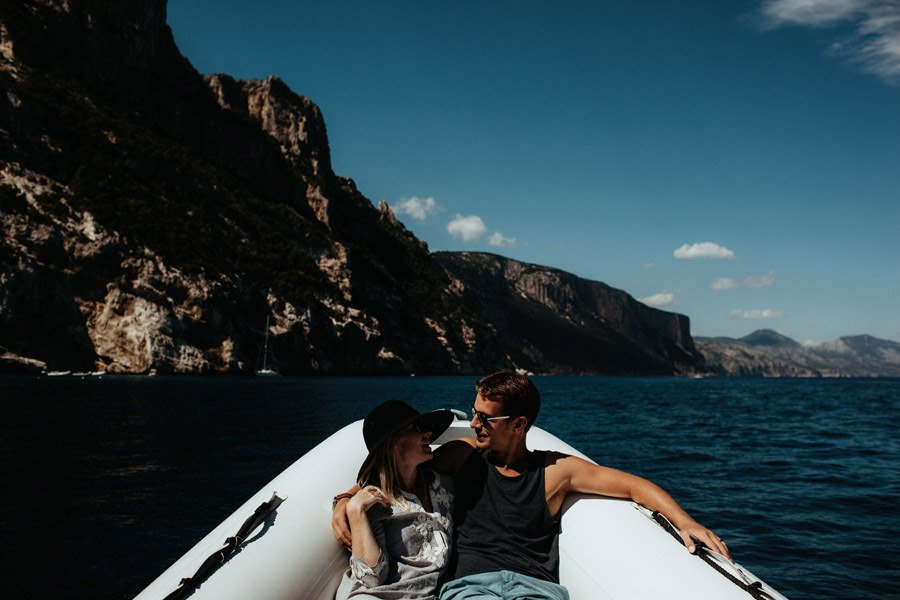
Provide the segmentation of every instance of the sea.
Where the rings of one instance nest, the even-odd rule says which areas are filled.
[[[133,597],[263,485],[341,426],[360,418],[383,399],[401,399],[424,411],[442,407],[466,410],[473,402],[475,377],[259,378],[176,376],[31,377],[0,376],[0,558],[3,598],[123,599]],[[727,541],[735,559],[792,600],[900,599],[900,569],[892,557],[900,544],[900,379],[623,378],[535,376],[543,404],[537,423],[600,463],[647,477],[668,490],[692,515]]]

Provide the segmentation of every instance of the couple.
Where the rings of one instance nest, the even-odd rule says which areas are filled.
[[[557,452],[527,450],[525,435],[539,413],[540,395],[531,381],[523,375],[501,371],[478,380],[470,425],[476,436],[447,442],[432,453],[429,443],[446,430],[453,418],[449,410],[420,414],[403,402],[389,401],[376,408],[365,418],[363,434],[370,453],[359,472],[357,488],[337,496],[331,521],[337,538],[351,549],[350,567],[342,580],[336,598],[473,600],[518,598],[568,600],[568,592],[558,581],[558,541],[561,507],[567,494],[578,492],[630,499],[663,514],[679,529],[688,551],[695,551],[695,540],[728,557],[726,544],[687,514],[668,493],[648,480]]]

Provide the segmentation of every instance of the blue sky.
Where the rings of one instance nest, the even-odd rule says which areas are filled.
[[[181,52],[204,74],[223,72],[245,80],[275,75],[319,105],[326,118],[335,172],[353,178],[367,198],[388,201],[400,219],[433,250],[487,251],[564,270],[620,288],[651,305],[689,315],[694,335],[739,337],[759,328],[772,328],[801,341],[821,342],[861,332],[900,342],[900,2],[864,0],[573,2],[494,1],[434,2],[266,2],[172,0],[167,16]]]

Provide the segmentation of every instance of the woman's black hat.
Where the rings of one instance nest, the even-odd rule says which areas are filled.
[[[430,432],[432,441],[436,440],[449,426],[454,418],[453,413],[445,409],[433,411],[426,413],[420,413],[408,404],[398,400],[389,400],[377,406],[365,417],[363,425],[363,435],[366,446],[369,452],[360,469],[357,478],[359,479],[378,448],[397,432],[413,423],[418,423],[420,430]]]

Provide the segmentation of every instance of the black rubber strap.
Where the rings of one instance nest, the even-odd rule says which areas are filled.
[[[251,533],[278,508],[284,499],[273,493],[272,499],[261,504],[244,522],[235,535],[226,539],[224,547],[211,555],[204,561],[193,576],[184,578],[179,582],[179,587],[164,598],[164,600],[181,600],[188,596],[231,556],[235,553]]]
[[[695,540],[697,549],[696,555],[733,583],[748,593],[756,600],[775,600],[771,595],[761,589],[762,583],[758,581],[750,584],[743,581],[731,574],[715,561],[710,551],[704,543]],[[665,530],[671,534],[678,542],[684,545],[684,541],[676,528],[658,511],[654,511],[652,514],[653,519]]]

